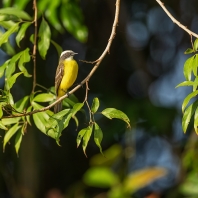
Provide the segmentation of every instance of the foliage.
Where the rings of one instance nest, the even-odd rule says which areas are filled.
[[[185,81],[177,85],[176,88],[178,87],[185,86],[192,86],[192,91],[184,100],[182,106],[183,117],[182,122],[182,126],[184,133],[186,132],[191,119],[193,116],[194,114],[194,128],[196,133],[198,134],[198,100],[193,100],[193,102],[189,105],[188,105],[191,99],[195,99],[196,95],[197,97],[198,92],[197,87],[198,89],[198,72],[197,74],[198,66],[198,53],[197,55],[198,47],[198,40],[197,38],[194,42],[192,49],[190,48],[188,48],[185,52],[185,54],[190,54],[195,53],[194,55],[187,59],[185,63],[184,64],[184,73]]]
[[[62,50],[59,44],[52,40],[52,33],[55,31],[63,32],[64,28],[82,43],[87,41],[88,31],[84,23],[82,12],[77,2],[71,0],[67,1],[59,0],[53,2],[49,0],[43,1],[33,1],[34,17],[30,16],[25,10],[26,6],[31,1],[27,0],[21,2],[17,0],[13,2],[15,7],[10,7],[13,1],[4,1],[4,8],[0,9],[0,25],[3,29],[0,35],[0,47],[8,54],[13,56],[0,66],[0,77],[5,76],[5,83],[4,90],[1,90],[0,101],[1,110],[0,111],[0,128],[5,131],[3,142],[3,150],[14,135],[15,137],[15,148],[17,155],[19,150],[23,137],[27,130],[27,126],[34,124],[44,134],[54,139],[60,145],[59,141],[63,130],[68,127],[71,119],[73,119],[78,127],[78,120],[76,114],[81,111],[87,101],[81,103],[72,101],[68,99],[64,100],[63,105],[67,107],[59,113],[55,114],[50,110],[44,108],[47,103],[53,103],[56,99],[53,86],[46,92],[35,91],[34,85],[33,90],[29,95],[25,96],[18,101],[13,98],[12,89],[19,77],[36,79],[36,74],[29,74],[29,66],[38,67],[35,63],[36,61],[36,54],[33,49],[38,49],[41,58],[45,60],[51,43],[55,46],[58,54],[60,54]],[[103,133],[101,129],[94,119],[94,115],[98,113],[99,103],[99,98],[94,98],[90,112],[90,121],[88,126],[80,131],[77,137],[77,146],[79,146],[82,139],[82,147],[86,156],[86,148],[93,132],[95,144],[99,147],[101,154],[102,152],[101,142],[103,137]],[[123,120],[130,127],[129,118],[122,112],[113,108],[107,108],[100,113],[110,119],[115,118]],[[15,52],[13,42],[10,42],[10,38],[14,38],[16,42],[17,53]],[[21,44],[27,37],[29,35],[30,42],[22,46]],[[27,34],[33,29],[34,34]],[[60,12],[55,11],[58,9]]]

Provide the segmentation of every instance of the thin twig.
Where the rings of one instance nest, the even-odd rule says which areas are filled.
[[[33,52],[32,56],[33,54],[32,58],[33,56],[33,84],[32,93],[34,92],[36,85],[36,58],[37,42],[37,37],[38,31],[37,27],[38,29],[37,24],[37,11],[38,13],[37,6],[37,0],[35,0],[33,1],[34,17],[34,27],[35,25],[34,38]]]
[[[61,97],[54,102],[48,106],[41,109],[35,110],[30,112],[18,114],[17,115],[7,116],[1,117],[4,118],[19,117],[26,116],[41,112],[48,110],[53,107],[53,106],[61,101],[66,98],[73,93],[78,90],[81,86],[87,82],[88,82],[91,77],[95,72],[106,55],[110,52],[110,48],[113,40],[115,38],[116,32],[116,28],[118,24],[119,13],[120,9],[120,0],[116,0],[116,5],[115,16],[112,28],[111,34],[106,47],[101,56],[98,58],[96,63],[90,72],[84,80],[78,85],[65,95]]]
[[[198,34],[195,33],[190,30],[185,26],[183,25],[172,16],[169,11],[168,11],[164,5],[160,0],[156,0],[157,2],[162,8],[169,17],[173,22],[174,23],[176,24],[190,35],[192,35],[197,38],[198,38]]]

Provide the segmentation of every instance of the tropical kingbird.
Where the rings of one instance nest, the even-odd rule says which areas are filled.
[[[58,66],[56,71],[55,82],[55,90],[57,99],[61,97],[66,94],[68,89],[72,86],[75,81],[77,77],[78,71],[78,66],[77,62],[73,59],[73,56],[78,53],[76,53],[70,50],[66,50],[61,53]],[[61,101],[54,106],[54,113],[57,113],[62,110],[62,101]]]

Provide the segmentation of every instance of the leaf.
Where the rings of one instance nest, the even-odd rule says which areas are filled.
[[[193,86],[194,84],[194,82],[192,81],[185,81],[179,84],[174,88],[177,88],[183,86]]]
[[[30,0],[22,0],[24,1],[18,0],[16,0],[14,1],[16,6],[22,10],[24,10],[27,4]],[[5,7],[5,6],[4,5],[4,7]]]
[[[103,133],[101,129],[96,122],[95,124],[94,122],[94,140],[96,144],[99,148],[100,149],[100,153],[103,154],[101,144],[101,142],[103,138]]]
[[[38,47],[39,52],[42,58],[45,59],[45,57],[49,48],[50,44],[51,35],[51,31],[49,26],[47,22],[46,22],[44,18],[43,18],[40,26],[38,36],[39,36]]]
[[[59,58],[63,50],[61,46],[54,41],[52,39],[51,42],[53,44],[57,51]]]
[[[33,99],[33,101],[40,102],[50,102],[54,100],[56,98],[54,94],[50,93],[44,93],[36,95]]]
[[[30,61],[29,48],[26,48],[25,50],[21,52],[21,55],[19,60],[18,65],[20,71],[23,72],[24,76],[29,77],[33,76],[29,74],[24,66],[24,64]]]
[[[148,185],[157,179],[166,175],[167,174],[167,170],[164,168],[154,167],[152,168],[147,168],[142,170],[138,170],[134,172],[131,172],[127,178],[125,179],[123,183],[124,191],[129,193],[133,193],[142,188]]]
[[[194,42],[194,46],[193,46],[195,51],[198,51],[198,40],[197,38]]]
[[[190,93],[184,100],[182,106],[182,112],[184,112],[184,110],[188,104],[190,100],[198,94],[198,89],[197,91]]]
[[[0,79],[4,74],[5,68],[8,66],[9,62],[9,60],[6,61],[6,63],[5,61],[3,65],[1,65],[0,70]]]
[[[13,135],[18,131],[18,129],[22,127],[21,124],[19,127],[18,123],[16,124],[9,129],[6,133],[4,137],[3,144],[3,151],[5,151],[5,147],[8,142]]]
[[[28,116],[30,115],[26,116],[26,119],[29,125],[31,125],[30,116]],[[31,106],[28,107],[26,112],[28,113],[31,112],[33,107]]]
[[[110,119],[115,118],[120,119],[127,123],[129,128],[130,126],[130,121],[126,114],[125,114],[121,111],[114,108],[108,108],[104,109],[101,113],[105,116]]]
[[[19,23],[16,23],[16,24],[6,31],[0,38],[0,47],[4,42],[5,44],[8,40],[8,39],[12,33],[13,34],[15,31],[16,33],[19,27]]]
[[[96,113],[99,107],[100,103],[99,104],[99,99],[98,98],[94,98],[93,101],[91,108],[91,112],[94,113]]]
[[[22,118],[19,117],[15,117],[17,118],[3,118],[1,121],[3,125],[9,125],[14,124],[18,122],[20,122],[18,121]]]
[[[7,14],[14,15],[21,19],[28,20],[32,20],[32,19],[29,15],[29,14],[15,7],[6,7],[8,8],[4,8],[0,9],[0,14]]]
[[[196,77],[197,75],[198,61],[198,55],[197,54],[195,55],[194,56],[192,63],[193,72]]]
[[[198,101],[196,101],[190,105],[185,111],[182,119],[182,128],[184,132],[185,134],[187,129],[187,128],[189,124],[190,120],[196,109],[198,104]]]
[[[29,96],[26,96],[24,97],[18,101],[14,104],[14,108],[19,112],[24,112],[24,111],[26,108],[29,100]]]
[[[189,81],[191,80],[192,65],[192,61],[193,63],[194,56],[193,56],[189,58],[188,58],[184,64],[184,70],[183,68],[184,76],[188,82]]]
[[[105,188],[109,188],[115,186],[117,183],[118,185],[119,180],[118,176],[109,168],[105,167],[92,167],[87,170],[83,176],[83,181],[86,185],[94,187]]]
[[[21,130],[19,131],[18,131],[16,136],[15,139],[15,149],[18,156],[18,153],[22,140],[23,135]]]
[[[2,124],[1,120],[0,123],[0,129],[7,130],[8,130],[8,128]]]
[[[10,60],[8,60],[8,64],[6,65],[5,78],[6,76],[5,80],[10,78],[15,71],[16,69],[16,64],[14,63],[10,63]]]
[[[194,52],[194,50],[190,48],[189,48],[183,53],[185,54],[189,54]]]
[[[1,26],[6,29],[9,29],[15,25],[16,23],[12,21],[0,21],[0,26]]]
[[[89,126],[86,128],[86,131],[83,137],[83,141],[82,146],[85,156],[87,157],[86,152],[86,148],[88,143],[90,139],[93,128],[93,125]]]
[[[18,33],[16,37],[16,42],[19,48],[20,46],[20,42],[24,37],[27,29],[31,24],[31,22],[26,22],[22,24],[19,31],[18,32]]]
[[[8,79],[6,80],[6,84],[7,90],[10,90],[16,81],[17,77],[23,73],[24,72],[21,72],[17,73],[12,76]]]
[[[193,86],[193,92],[196,91],[196,90],[198,86],[198,77],[196,77],[193,83],[194,83]]]
[[[80,144],[83,137],[88,129],[88,128],[88,127],[81,130],[80,131],[78,134],[76,141],[77,143],[77,148],[78,148]]]

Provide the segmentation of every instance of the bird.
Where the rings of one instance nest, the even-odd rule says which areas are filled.
[[[58,99],[67,93],[68,89],[72,86],[76,79],[78,74],[78,63],[73,58],[74,54],[75,55],[79,53],[76,53],[71,50],[67,50],[62,52],[59,59],[59,63],[56,71],[55,80],[55,87],[56,99]],[[57,113],[61,111],[62,109],[62,101],[61,101],[54,106],[54,113]]]

